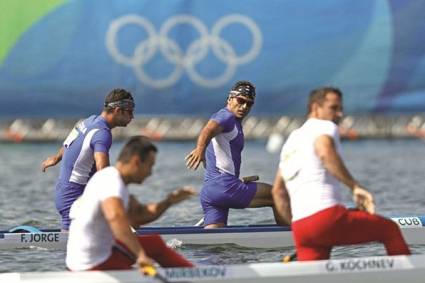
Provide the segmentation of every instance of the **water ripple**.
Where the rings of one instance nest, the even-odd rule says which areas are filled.
[[[373,192],[377,201],[378,211],[385,214],[395,215],[406,214],[425,214],[423,192],[425,165],[425,144],[415,140],[402,140],[398,141],[366,141],[343,143],[344,158],[353,175]],[[58,144],[0,144],[0,230],[23,224],[49,228],[58,227],[59,223],[54,204],[54,187],[58,173],[58,167],[51,168],[45,173],[40,172],[40,163],[43,158],[56,152]],[[202,170],[195,172],[190,171],[185,168],[184,156],[194,147],[193,143],[160,143],[157,163],[153,175],[141,186],[131,186],[130,190],[143,202],[160,200],[176,187],[183,185],[191,185],[199,190],[202,182]],[[232,245],[208,246],[192,246],[184,245],[178,250],[197,264],[224,264],[280,261],[283,255],[292,253],[294,249],[253,249],[243,248]],[[64,251],[58,251],[34,249],[19,249],[11,251],[0,250],[0,272],[44,271],[64,270]],[[261,181],[272,183],[278,162],[278,155],[272,155],[266,152],[264,142],[247,142],[245,146],[241,175],[260,175]],[[190,200],[173,207],[157,221],[155,225],[170,226],[193,225],[203,216],[197,196]],[[273,223],[273,213],[269,208],[230,211],[229,224],[262,224]],[[386,250],[380,245],[338,247],[333,250],[332,257],[357,257],[369,255],[384,255]],[[122,144],[114,143],[111,152],[111,160],[115,159]],[[425,253],[425,246],[411,246],[413,253]],[[343,196],[348,203],[352,199],[346,189]]]

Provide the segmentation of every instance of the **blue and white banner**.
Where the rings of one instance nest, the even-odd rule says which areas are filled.
[[[208,115],[225,104],[228,90],[236,80],[244,79],[251,80],[257,87],[257,100],[252,112],[258,115],[302,115],[305,111],[308,93],[313,88],[325,85],[337,86],[345,93],[345,113],[396,112],[425,111],[425,32],[425,1],[377,0],[324,0],[320,1],[240,0],[191,1],[187,0],[39,0],[35,1],[9,0],[0,2],[1,17],[0,24],[0,116],[78,116],[100,112],[104,97],[110,89],[118,87],[129,89],[136,97],[136,114],[159,114]]]

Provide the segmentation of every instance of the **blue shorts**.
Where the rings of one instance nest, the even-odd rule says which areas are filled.
[[[86,185],[82,185],[74,183],[62,183],[58,182],[56,186],[56,194],[55,201],[57,210],[61,216],[61,228],[65,230],[69,230],[69,226],[71,221],[69,217],[70,208],[74,202],[78,197],[82,195],[83,192]]]
[[[255,195],[257,190],[257,184],[253,182],[244,183],[234,175],[224,173],[215,179],[204,182],[200,195],[201,204],[204,212],[204,225],[219,223],[223,223],[227,225],[228,215],[230,208],[240,209],[248,207]]]

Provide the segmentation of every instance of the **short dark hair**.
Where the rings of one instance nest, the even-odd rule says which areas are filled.
[[[116,107],[111,107],[110,104],[111,103],[123,100],[129,100],[133,102],[134,104],[134,99],[131,93],[128,91],[124,89],[118,88],[111,90],[105,98],[103,110],[109,112]]]
[[[229,93],[229,97],[244,96],[246,96],[251,99],[255,99],[256,93],[256,88],[254,84],[250,82],[245,80],[240,80],[242,81],[237,81],[232,87]]]
[[[311,113],[313,103],[318,103],[319,105],[323,105],[324,100],[325,101],[327,93],[334,93],[342,99],[342,93],[340,89],[335,87],[325,86],[327,87],[323,87],[312,90],[310,93],[307,109],[307,114]]]
[[[148,156],[149,152],[151,152],[152,151],[156,153],[158,151],[156,146],[152,143],[150,139],[144,136],[132,136],[127,142],[124,146],[120,153],[118,157],[118,161],[125,163],[129,162],[131,159],[131,157],[137,154],[140,157],[141,161],[145,161]]]

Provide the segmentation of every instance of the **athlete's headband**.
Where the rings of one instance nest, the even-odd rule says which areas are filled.
[[[135,106],[135,104],[133,100],[131,99],[124,99],[120,100],[107,103],[105,102],[104,106],[110,108],[117,108],[115,107],[124,108],[134,108]]]
[[[233,97],[240,96],[245,96],[251,99],[255,99],[256,94],[255,89],[256,88],[252,86],[247,84],[245,85],[241,85],[237,87],[229,92],[229,96]]]

